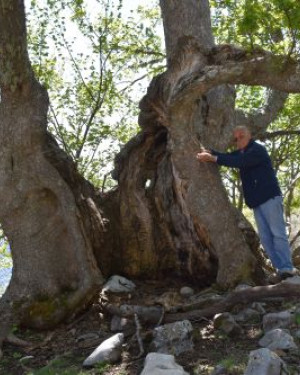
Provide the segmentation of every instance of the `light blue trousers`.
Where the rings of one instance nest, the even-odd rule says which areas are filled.
[[[271,261],[273,266],[278,269],[279,273],[286,271],[293,270],[293,266],[291,258],[291,252],[286,231],[286,229],[283,212],[283,200],[281,196],[279,196],[270,199],[254,209],[254,214],[256,222],[261,243]]]

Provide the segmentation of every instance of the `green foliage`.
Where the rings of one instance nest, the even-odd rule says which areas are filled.
[[[63,357],[59,357],[50,361],[48,365],[44,367],[37,370],[30,371],[25,375],[58,375],[56,374],[65,375],[86,375],[90,373],[91,372],[80,370],[77,365],[72,363],[73,359],[71,358]]]
[[[100,362],[95,365],[95,367],[97,370],[97,374],[101,375],[106,373],[106,371],[107,371],[112,367],[109,363],[105,362]]]
[[[296,313],[295,316],[295,322],[299,327],[300,325],[300,313]]]
[[[49,1],[41,2],[32,1],[28,11],[29,47],[31,60],[37,77],[48,89],[50,99],[49,128],[61,145],[77,164],[79,171],[96,185],[101,186],[107,173],[112,167],[112,160],[115,154],[137,131],[137,107],[141,94],[136,94],[138,88],[161,70],[164,63],[164,56],[161,50],[161,42],[155,31],[155,26],[160,19],[157,8],[139,8],[127,18],[123,16],[124,11],[122,0],[114,2],[105,0]],[[112,181],[106,177],[106,184],[111,185]]]
[[[234,43],[251,48],[258,46],[273,52],[292,54],[293,53],[299,53],[299,45],[300,19],[300,9],[298,0],[243,0],[239,1],[231,0],[211,0],[214,32],[219,43]]]
[[[211,0],[213,28],[218,43],[231,43],[238,44],[251,49],[259,47],[277,53],[292,55],[299,55],[300,11],[299,2],[295,0],[243,0],[238,2],[231,0]],[[265,141],[266,146],[269,152],[278,175],[285,199],[286,214],[289,221],[291,215],[300,208],[299,181],[299,135],[293,134],[282,136],[278,136]],[[299,126],[300,115],[299,95],[290,95],[289,99],[277,119],[271,125],[268,131],[272,133],[278,130],[289,132],[297,130]],[[250,87],[241,85],[237,87],[236,108],[248,113],[262,110],[267,92],[267,88],[259,87]],[[222,169],[226,187],[235,206],[246,211],[243,200],[241,184],[238,173],[234,170]]]
[[[0,269],[3,268],[11,268],[12,266],[12,260],[8,242],[1,229],[0,230]]]

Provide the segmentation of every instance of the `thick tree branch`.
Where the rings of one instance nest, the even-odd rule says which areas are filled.
[[[283,130],[271,132],[266,132],[263,134],[258,136],[258,139],[263,140],[270,140],[277,137],[286,136],[292,136],[294,135],[299,136],[300,134],[300,130],[294,129],[296,130]]]
[[[283,107],[288,95],[287,93],[275,90],[271,90],[267,92],[266,101],[264,107],[258,110],[248,114],[241,110],[236,110],[236,124],[245,125],[250,128],[253,134],[257,137],[263,134],[270,123],[274,121],[279,113]]]
[[[173,83],[168,100],[172,106],[176,106],[181,102],[195,100],[212,88],[219,85],[228,83],[233,84],[260,85],[272,88],[281,91],[295,93],[300,92],[300,66],[298,62],[292,59],[282,55],[274,55],[268,52],[261,50],[255,50],[250,52],[228,45],[212,48],[207,55],[208,63],[204,68],[200,63],[199,69],[194,68],[198,58],[197,54],[191,55],[194,63],[188,62],[193,69],[187,69],[177,76],[177,80]],[[169,80],[174,79],[171,71],[169,75]]]

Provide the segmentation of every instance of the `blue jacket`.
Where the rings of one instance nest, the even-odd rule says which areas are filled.
[[[251,139],[247,146],[244,150],[239,150],[229,153],[223,153],[212,151],[213,154],[217,156],[217,164],[240,169],[240,173],[243,189],[245,201],[248,207],[255,208],[270,199],[282,195],[270,158],[265,147],[252,140]]]

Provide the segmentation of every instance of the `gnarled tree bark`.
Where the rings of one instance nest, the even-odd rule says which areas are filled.
[[[185,77],[194,77],[198,71],[204,70],[209,63],[208,52],[215,48],[210,23],[209,5],[207,1],[160,1],[164,23],[168,61],[168,70],[153,80],[146,95],[141,101],[139,123],[142,130],[135,140],[125,147],[116,160],[115,176],[119,183],[120,195],[120,222],[124,268],[131,275],[136,276],[167,273],[185,277],[203,284],[210,283],[215,280],[226,288],[234,285],[240,281],[253,279],[257,265],[257,259],[247,244],[239,227],[237,218],[229,202],[216,166],[199,164],[195,157],[201,146],[224,150],[231,142],[231,131],[235,124],[236,114],[234,106],[235,92],[232,86],[224,85],[208,89],[183,101],[177,100],[182,84],[189,92],[189,84]]]
[[[78,205],[78,200],[84,201],[78,191],[84,192],[84,184],[77,183],[77,196],[70,186],[66,178],[59,173],[59,166],[51,163],[55,152],[47,142],[47,121],[48,99],[47,92],[36,80],[32,71],[27,52],[25,18],[23,2],[18,0],[0,0],[0,82],[1,92],[0,115],[0,148],[1,152],[0,169],[0,221],[11,246],[13,262],[13,271],[10,284],[0,302],[1,327],[0,332],[0,345],[6,335],[12,323],[21,320],[29,326],[44,328],[53,326],[72,313],[79,306],[89,302],[103,281],[93,253],[92,242],[88,232],[88,223],[83,220],[82,211]],[[102,233],[99,226],[97,232]]]

